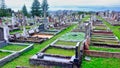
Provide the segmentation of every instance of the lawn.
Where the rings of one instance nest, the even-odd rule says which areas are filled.
[[[10,32],[10,34],[21,33],[22,33],[22,30],[14,30]]]
[[[6,52],[1,52],[0,50],[0,59],[4,58],[4,57],[9,55],[10,54],[12,53]]]
[[[23,49],[28,46],[23,46],[17,45],[13,44],[15,45],[12,44],[10,44],[2,48],[0,48],[1,49],[5,50],[18,51]]]
[[[90,50],[102,51],[113,52],[120,52],[120,48],[110,48],[100,47],[94,46],[90,46]]]
[[[67,41],[83,41],[85,37],[85,33],[79,32],[70,32],[68,33],[67,33],[59,38],[60,40]]]
[[[73,56],[75,53],[75,51],[73,50],[61,49],[62,48],[49,47],[45,52],[45,53],[50,54],[60,55],[67,56]]]
[[[77,42],[64,41],[59,40],[54,44],[57,45],[61,45],[72,46],[76,46]]]
[[[82,67],[83,68],[120,68],[120,59],[114,58],[103,58],[91,57],[91,59],[92,60],[88,61],[83,60]]]
[[[17,30],[10,31],[10,34],[21,33],[24,31],[21,29]],[[31,27],[34,27],[32,26],[25,26],[28,31]],[[19,28],[24,28],[22,26]]]

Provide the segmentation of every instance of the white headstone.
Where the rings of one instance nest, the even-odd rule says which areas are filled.
[[[9,42],[9,34],[10,36],[9,31],[9,27],[5,24],[3,28],[4,28],[4,39],[7,41],[5,42]]]
[[[12,25],[14,29],[15,21],[15,16],[13,12],[12,15]]]

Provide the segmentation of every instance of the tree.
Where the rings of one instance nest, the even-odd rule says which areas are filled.
[[[42,4],[42,8],[43,12],[41,12],[45,15],[43,16],[48,16],[48,7],[49,9],[47,0],[43,0]]]
[[[37,0],[34,0],[33,4],[32,5],[32,12],[31,10],[32,16],[41,16],[42,14],[42,10],[40,4],[41,3]]]
[[[28,14],[26,6],[24,5],[22,9],[22,13],[26,16],[28,16]]]
[[[5,9],[6,8],[5,1],[6,0],[1,0],[0,3],[0,7],[1,9]]]
[[[11,16],[11,11],[13,11],[9,8],[6,8],[5,1],[6,0],[0,0],[0,17]]]

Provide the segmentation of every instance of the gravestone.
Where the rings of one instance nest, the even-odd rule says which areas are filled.
[[[42,24],[38,27],[39,31],[45,31],[44,24]]]
[[[0,41],[3,41],[4,39],[4,30],[1,26],[0,28]]]
[[[7,43],[9,40],[9,34],[10,36],[9,32],[9,28],[7,24],[5,24],[3,28],[4,28],[4,38],[6,41]]]
[[[13,12],[12,14],[12,28],[14,28],[15,22],[15,16]]]
[[[78,68],[80,67],[81,62],[81,58],[82,54],[80,50],[80,42],[78,42],[75,49],[75,56],[74,63],[77,67]]]
[[[0,25],[2,25],[2,19],[0,17]]]

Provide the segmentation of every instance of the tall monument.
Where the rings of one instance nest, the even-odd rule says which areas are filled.
[[[4,32],[4,39],[7,41],[5,42],[9,42],[9,37],[10,33],[9,35],[9,29],[8,24],[4,24],[4,28],[3,26]]]
[[[42,5],[43,12],[44,16],[44,21],[43,22],[45,31],[46,29],[47,31],[47,26],[48,22],[47,15],[48,5],[47,0],[43,0]]]

